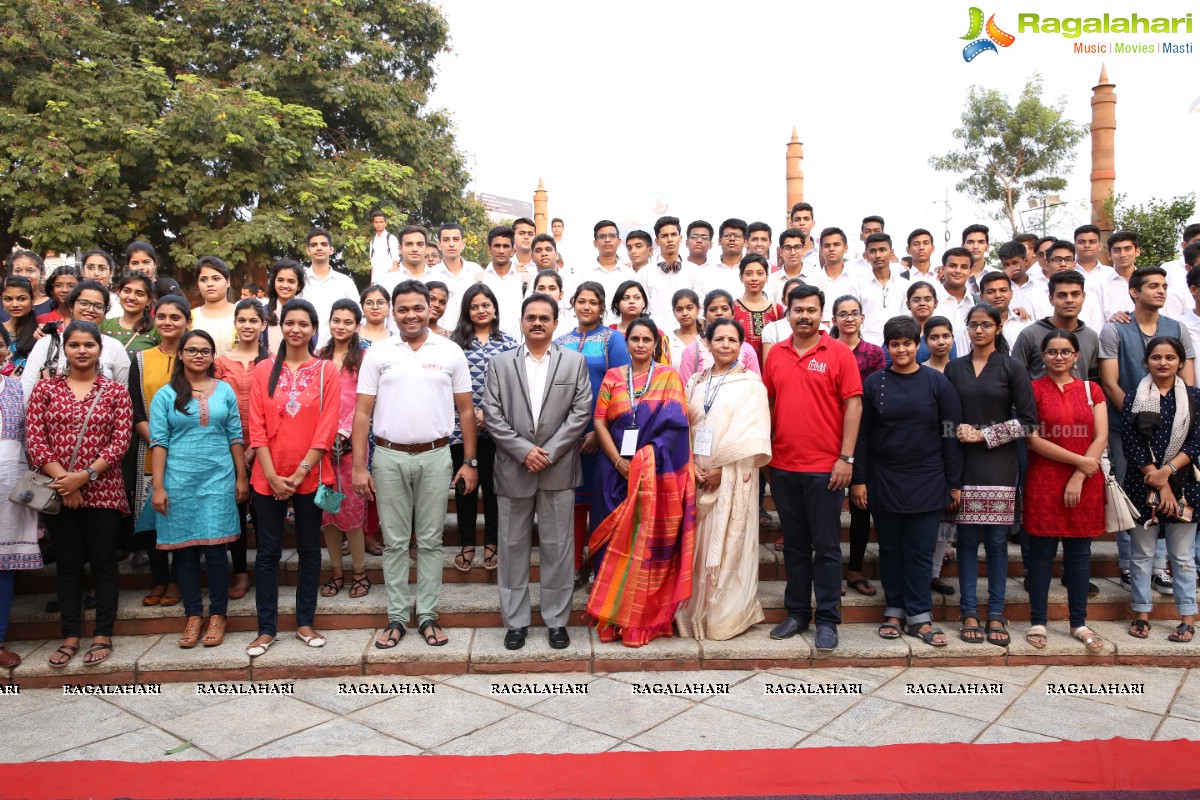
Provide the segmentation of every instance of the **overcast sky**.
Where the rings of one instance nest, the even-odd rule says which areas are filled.
[[[987,212],[954,191],[955,178],[929,168],[928,158],[952,150],[966,91],[973,85],[1000,89],[1014,101],[1033,72],[1043,75],[1046,100],[1066,97],[1068,117],[1080,123],[1090,122],[1090,96],[1104,62],[1117,93],[1117,191],[1138,202],[1200,190],[1200,114],[1187,111],[1200,94],[1200,7],[1182,0],[993,3],[979,6],[1016,37],[1012,45],[965,62],[962,56],[971,3],[903,4],[879,0],[791,3],[757,0],[728,3],[674,0],[584,2],[441,0],[451,28],[451,52],[440,57],[433,104],[450,110],[480,192],[529,200],[540,176],[549,192],[549,214],[565,218],[569,243],[590,243],[592,222],[607,216],[625,225],[652,226],[660,203],[685,222],[700,217],[716,224],[727,216],[766,220],[777,232],[786,212],[785,147],[794,125],[804,145],[805,199],[815,206],[817,228],[838,224],[855,238],[862,216],[881,213],[899,244],[914,227],[929,227],[941,240],[947,190],[954,244],[965,224],[986,220]],[[1193,34],[1084,36],[1074,40],[1054,34],[1018,34],[1017,12],[1035,12],[1042,17],[1124,15],[1135,9],[1142,16],[1182,16],[1194,10]],[[1051,227],[1061,233],[1088,220],[1090,141],[1084,140]],[[1191,55],[1073,54],[1075,42],[1191,42]],[[1041,231],[1041,211],[1025,214],[1028,229]]]

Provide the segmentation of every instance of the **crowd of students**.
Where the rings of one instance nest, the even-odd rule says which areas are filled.
[[[863,259],[846,261],[847,235],[836,227],[815,232],[813,208],[801,202],[777,239],[765,223],[658,220],[653,231],[626,234],[607,219],[594,225],[595,261],[563,262],[558,239],[524,219],[489,231],[486,267],[462,259],[463,228],[444,224],[435,239],[416,225],[391,234],[381,213],[373,215],[372,282],[363,292],[331,265],[333,238],[315,227],[305,241],[309,266],[284,258],[271,266],[263,299],[248,285],[234,303],[230,268],[211,255],[197,262],[195,308],[144,241],[129,245],[122,267],[99,249],[50,273],[32,251],[11,253],[2,282],[4,361],[0,374],[0,489],[7,495],[29,465],[54,481],[63,509],[45,516],[16,501],[1,510],[9,541],[0,544],[0,666],[20,663],[3,645],[17,570],[40,569],[48,545],[55,555],[63,641],[49,663],[64,667],[83,646],[84,563],[90,564],[97,618],[83,663],[96,665],[111,656],[120,555],[145,558],[154,580],[144,605],[183,605],[182,648],[223,643],[227,603],[251,590],[245,549],[248,518],[258,542],[254,584],[259,634],[246,653],[264,655],[278,636],[278,572],[287,518],[293,518],[298,557],[296,635],[311,647],[326,643],[314,626],[318,598],[370,593],[364,556],[383,554],[389,622],[375,646],[395,647],[410,625],[408,547],[417,546],[416,616],[423,640],[434,647],[449,641],[437,621],[447,487],[454,486],[460,542],[453,566],[466,572],[476,563],[476,502],[483,495],[482,567],[500,570],[507,647],[521,647],[529,610],[513,523],[512,475],[535,477],[543,549],[543,600],[553,646],[566,646],[562,575],[588,592],[587,615],[602,639],[638,646],[665,635],[730,639],[764,618],[756,596],[759,530],[771,520],[763,502],[768,484],[780,517],[787,616],[770,634],[783,640],[815,625],[817,648],[835,648],[843,593],[879,591],[862,572],[869,531],[879,537],[884,639],[909,634],[936,648],[948,640],[932,619],[932,593],[960,594],[960,638],[969,643],[1009,644],[1005,589],[1010,535],[1020,539],[1030,605],[1029,644],[1044,648],[1051,567],[1061,541],[1072,634],[1091,652],[1105,645],[1086,624],[1091,540],[1105,530],[1105,459],[1142,519],[1117,535],[1122,584],[1132,592],[1130,636],[1147,637],[1153,591],[1173,594],[1179,619],[1168,638],[1187,643],[1195,634],[1199,439],[1193,346],[1200,329],[1200,224],[1185,228],[1179,262],[1142,266],[1136,233],[1079,227],[1070,240],[1024,235],[997,248],[998,267],[989,266],[989,230],[974,224],[933,264],[933,236],[922,228],[909,234],[903,263],[878,216],[862,220]],[[491,384],[515,357],[535,429],[545,400],[576,391],[558,410],[573,438],[547,450],[511,427],[512,402]],[[545,371],[545,353],[567,353],[586,378],[577,388]],[[842,564],[839,515],[849,494],[851,556]],[[951,547],[957,552],[958,589],[938,577]],[[986,609],[976,594],[980,541],[987,569]],[[334,564],[330,579],[320,586],[322,543]],[[208,624],[204,624],[201,558],[209,587]],[[564,517],[561,491],[574,490]]]

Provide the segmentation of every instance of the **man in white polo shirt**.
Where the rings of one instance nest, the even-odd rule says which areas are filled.
[[[348,275],[332,269],[330,261],[333,252],[331,234],[323,228],[313,227],[307,234],[307,251],[311,265],[305,272],[305,287],[300,296],[311,303],[317,312],[319,323],[317,345],[321,346],[330,339],[329,320],[333,304],[340,299],[349,299],[357,303],[359,299],[359,293],[353,279]]]
[[[387,219],[382,210],[376,209],[371,212],[370,219],[375,234],[369,245],[369,256],[372,267],[371,274],[371,283],[383,285],[386,274],[399,272],[400,262],[400,243],[398,238],[387,230]],[[398,281],[392,280],[393,285]]]
[[[384,543],[383,565],[389,623],[374,645],[381,650],[396,646],[405,633],[410,616],[409,557],[410,540],[415,537],[417,549],[416,613],[420,632],[429,646],[444,646],[448,639],[437,623],[436,607],[442,583],[442,535],[449,486],[461,480],[466,494],[477,485],[476,431],[469,366],[462,350],[452,342],[429,332],[429,291],[421,281],[405,280],[392,292],[393,316],[401,335],[378,342],[365,353],[359,372],[358,395],[352,432],[353,490],[368,499],[377,498]],[[456,408],[460,419],[465,463],[453,477],[449,442]],[[368,433],[373,424],[377,444],[371,471],[367,469]]]

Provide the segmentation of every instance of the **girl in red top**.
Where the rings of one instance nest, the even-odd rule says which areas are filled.
[[[739,267],[740,275],[744,290],[743,296],[735,302],[733,310],[733,319],[741,324],[745,332],[745,342],[753,348],[760,364],[763,362],[763,347],[762,336],[764,328],[769,324],[785,317],[783,309],[779,304],[775,303],[764,293],[769,275],[769,261],[759,254],[748,254],[741,261]]]
[[[46,281],[45,286],[46,294],[52,302],[49,308],[45,310],[36,317],[39,325],[55,322],[60,323],[71,318],[70,308],[67,304],[70,296],[79,282],[79,271],[73,266],[64,265],[55,269]]]
[[[26,439],[31,466],[55,480],[51,485],[62,496],[63,508],[59,514],[45,516],[46,526],[55,543],[57,552],[57,577],[63,644],[48,659],[52,667],[65,667],[79,649],[82,632],[82,584],[84,561],[90,562],[96,599],[96,613],[93,642],[84,657],[85,667],[101,663],[111,655],[113,629],[118,611],[118,572],[117,549],[123,515],[130,513],[120,463],[130,444],[133,425],[131,400],[126,387],[97,373],[102,341],[100,332],[93,323],[78,321],[69,324],[62,340],[69,367],[68,373],[40,380],[32,390],[26,414]]]
[[[333,485],[335,476],[328,454],[334,442],[338,424],[340,387],[337,366],[314,356],[311,344],[319,326],[315,308],[306,300],[292,299],[285,304],[280,315],[282,341],[274,360],[257,364],[250,395],[250,442],[256,454],[251,478],[252,500],[257,516],[256,600],[259,635],[246,649],[251,658],[264,654],[274,641],[277,633],[278,575],[288,501],[294,508],[296,545],[299,562],[296,596],[297,637],[313,648],[325,645],[325,638],[313,629],[321,564],[321,509],[314,504],[319,480]]]

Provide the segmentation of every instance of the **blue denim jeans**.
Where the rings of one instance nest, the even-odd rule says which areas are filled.
[[[1139,525],[1132,533],[1132,546],[1130,567],[1132,583],[1132,611],[1145,614],[1152,610],[1151,587],[1152,562],[1157,543],[1164,542],[1169,556],[1174,578],[1173,596],[1178,613],[1182,616],[1197,614],[1196,590],[1196,572],[1195,561],[1196,523],[1166,522],[1165,527],[1165,539],[1158,539],[1159,525],[1148,528]]]
[[[932,597],[929,575],[932,569],[932,556],[937,540],[942,510],[922,513],[893,513],[877,509],[873,512],[879,546],[879,568],[885,596],[884,616],[906,620],[908,625],[919,625],[931,621]]]
[[[1091,538],[1030,536],[1030,555],[1027,565],[1031,625],[1045,625],[1047,621],[1048,594],[1052,576],[1052,564],[1060,540],[1063,546],[1063,579],[1068,589],[1068,605],[1071,629],[1086,625],[1091,544]]]
[[[982,538],[985,547],[988,585],[988,621],[1005,619],[1004,612],[1007,571],[1007,525],[993,525],[959,524],[957,528],[957,560],[961,601],[961,619],[978,618],[977,584],[978,574],[978,545]]]
[[[178,568],[180,589],[186,616],[203,616],[200,561],[202,556],[206,563],[209,591],[210,615],[225,615],[228,603],[229,559],[225,544],[195,545],[174,550],[174,562]]]
[[[1114,478],[1123,487],[1127,468],[1127,462],[1124,455],[1121,437],[1118,434],[1109,438],[1109,452]],[[1123,570],[1130,569],[1131,553],[1130,531],[1118,531],[1116,535],[1118,550],[1118,567]],[[1153,566],[1154,570],[1161,571],[1167,569],[1167,553],[1165,541],[1160,538],[1155,546]]]
[[[255,593],[259,635],[277,636],[279,570],[288,500],[278,501],[271,495],[264,495],[252,490],[252,502],[256,509],[258,524],[256,532],[257,552],[255,571]],[[295,534],[298,563],[296,597],[296,628],[313,626],[316,611],[321,563],[321,510],[314,504],[314,493],[294,494],[290,500],[295,513]]]

